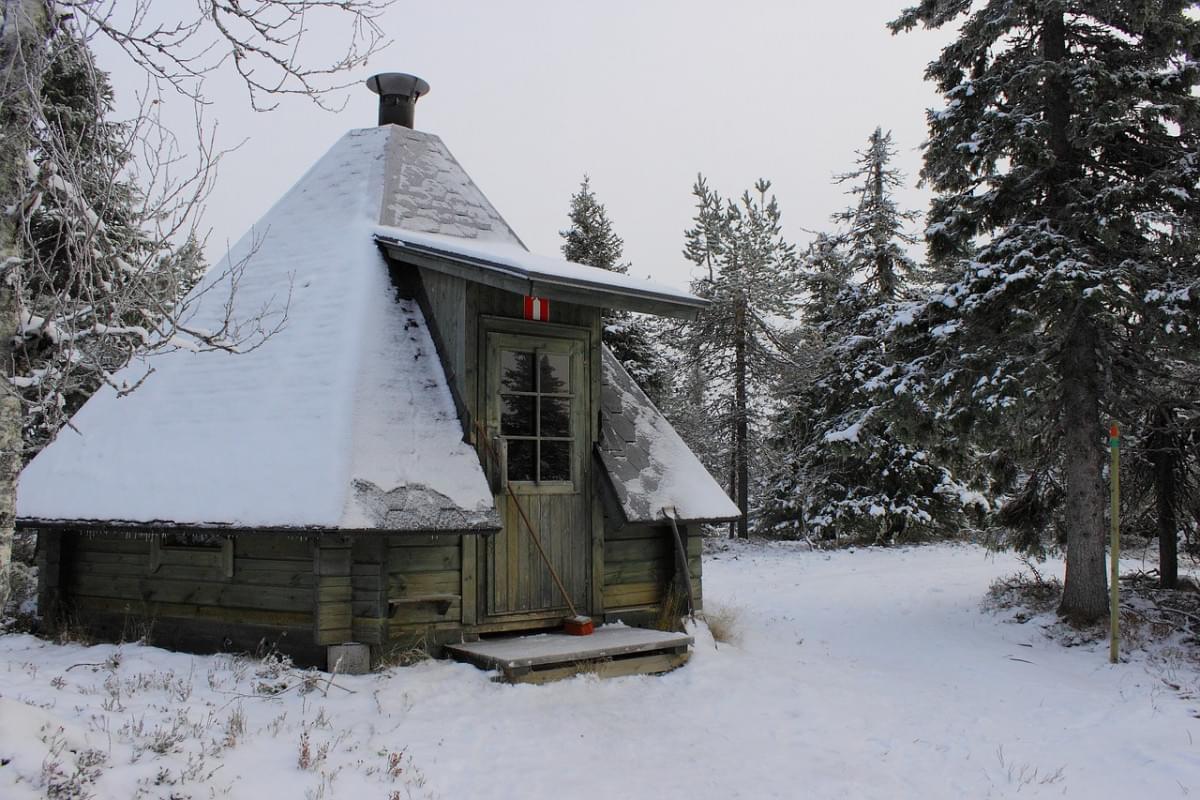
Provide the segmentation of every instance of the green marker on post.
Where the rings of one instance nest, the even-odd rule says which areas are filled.
[[[1111,524],[1110,559],[1110,663],[1117,663],[1119,658],[1119,564],[1120,550],[1119,527],[1119,495],[1120,491],[1119,464],[1120,428],[1115,421],[1110,427],[1109,440],[1111,455],[1110,482],[1111,486],[1111,508],[1110,512]]]

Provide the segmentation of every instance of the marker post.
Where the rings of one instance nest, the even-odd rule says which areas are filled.
[[[1110,428],[1109,442],[1111,454],[1110,481],[1111,487],[1111,507],[1110,511],[1111,527],[1110,552],[1110,663],[1117,663],[1119,659],[1119,561],[1120,555],[1119,510],[1120,485],[1119,470],[1119,454],[1120,432],[1119,425],[1114,422]]]

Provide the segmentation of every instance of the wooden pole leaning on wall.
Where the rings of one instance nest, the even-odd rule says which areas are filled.
[[[506,476],[502,474],[498,477],[504,487],[508,500],[512,502],[525,526],[543,562],[571,613],[572,620],[582,618],[540,540],[538,533],[508,481]],[[476,428],[478,437],[488,454],[490,460],[497,471],[502,468],[502,462],[497,451],[493,446],[486,430],[481,423],[477,423]]]
[[[678,569],[684,580],[685,589],[687,594],[688,610],[689,615],[694,622],[695,616],[695,604],[693,583],[688,562],[688,555],[686,547],[678,527],[676,516],[677,512],[675,506],[663,507],[662,513],[670,523],[673,534]]]
[[[1119,519],[1120,507],[1120,479],[1119,458],[1120,432],[1119,425],[1114,422],[1110,428],[1109,442],[1111,454],[1110,476],[1111,494],[1110,520],[1111,526],[1110,551],[1110,663],[1117,663],[1119,659],[1119,572],[1120,546]]]

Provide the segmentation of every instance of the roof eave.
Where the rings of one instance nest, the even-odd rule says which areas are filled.
[[[699,298],[687,299],[646,290],[624,289],[603,286],[592,282],[542,274],[537,271],[461,254],[449,253],[376,233],[375,240],[388,256],[396,260],[515,293],[584,305],[625,310],[693,321],[710,302]]]
[[[128,535],[150,535],[164,531],[218,533],[224,532],[263,535],[285,535],[292,536],[330,534],[369,534],[392,533],[404,535],[439,534],[453,533],[460,534],[491,535],[501,530],[499,523],[471,526],[404,528],[347,528],[315,525],[309,526],[272,525],[268,526],[242,525],[231,523],[181,523],[170,521],[84,520],[17,518],[16,528],[22,530],[55,531],[98,531],[105,530]]]

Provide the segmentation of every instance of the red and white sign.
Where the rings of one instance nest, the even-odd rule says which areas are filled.
[[[549,301],[543,298],[532,296],[524,296],[524,318],[528,320],[541,321],[548,321],[550,313],[550,305]]]

